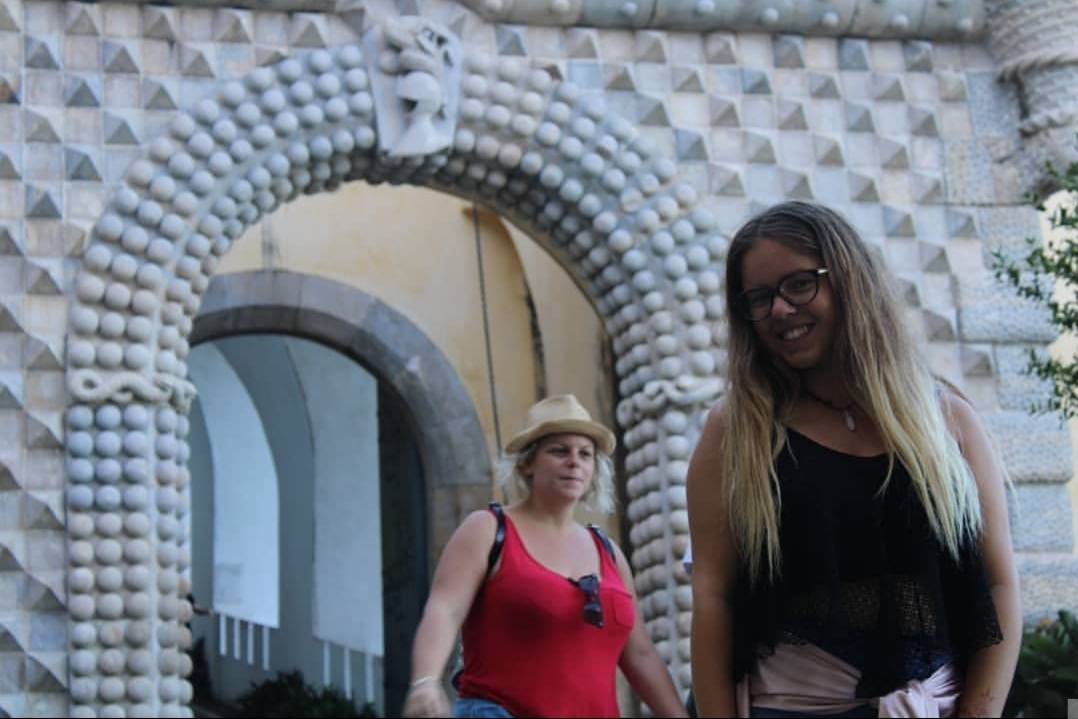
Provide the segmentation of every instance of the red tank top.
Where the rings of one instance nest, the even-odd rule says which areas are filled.
[[[591,533],[601,559],[600,592],[605,624],[601,629],[584,621],[585,593],[570,581],[541,564],[529,554],[507,513],[506,534],[499,571],[482,585],[462,629],[464,669],[458,686],[461,697],[489,699],[501,705],[517,717],[619,717],[614,672],[635,620],[633,595],[623,585],[615,561],[595,534]]]

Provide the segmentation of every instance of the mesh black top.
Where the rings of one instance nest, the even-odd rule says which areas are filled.
[[[862,671],[857,697],[882,696],[914,679],[924,679],[952,660],[961,672],[971,653],[1003,640],[979,550],[973,543],[962,551],[960,561],[954,561],[934,536],[905,468],[897,462],[886,492],[878,497],[887,469],[887,456],[860,457],[831,450],[792,430],[776,464],[782,499],[780,512],[781,576],[773,582],[763,579],[753,588],[742,570],[735,592],[734,653],[735,681],[751,670],[758,656],[764,656],[779,642],[810,643],[841,658]]]

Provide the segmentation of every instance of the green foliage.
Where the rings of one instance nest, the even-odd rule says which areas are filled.
[[[302,673],[298,671],[279,673],[277,678],[255,685],[238,699],[239,711],[237,716],[250,717],[376,717],[373,706],[367,703],[359,713],[350,700],[333,688],[324,688],[317,690],[305,683]]]
[[[1004,717],[1067,717],[1067,698],[1078,698],[1078,621],[1072,613],[1063,610],[1056,621],[1046,621],[1024,633],[1015,679],[1004,710]]]
[[[1053,323],[1061,334],[1078,335],[1078,206],[1078,163],[1074,163],[1064,173],[1049,165],[1048,172],[1067,198],[1050,214],[1051,227],[1062,232],[1062,240],[1047,247],[1034,238],[1027,239],[1030,251],[1018,262],[997,249],[993,252],[995,276],[1013,286],[1020,296],[1044,305],[1050,310]],[[1031,349],[1029,356],[1028,373],[1052,382],[1053,395],[1047,403],[1032,406],[1034,411],[1058,411],[1068,418],[1078,417],[1078,358],[1054,359]],[[1027,200],[1040,211],[1045,211],[1044,197],[1032,194]],[[1063,298],[1057,299],[1054,294],[1056,284],[1063,290]]]

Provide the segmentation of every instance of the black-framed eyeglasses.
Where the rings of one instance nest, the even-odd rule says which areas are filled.
[[[780,296],[792,306],[803,306],[812,301],[818,293],[820,277],[830,272],[826,267],[809,270],[803,270],[791,273],[783,277],[775,288],[765,287],[744,291],[737,297],[736,310],[746,319],[755,323],[766,319],[771,313],[775,296]]]
[[[595,573],[581,576],[577,581],[569,577],[569,581],[583,591],[585,596],[585,603],[583,609],[583,617],[587,623],[599,628],[604,626],[603,610],[600,598],[600,583],[599,578]]]

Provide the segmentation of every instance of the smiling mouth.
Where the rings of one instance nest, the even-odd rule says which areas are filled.
[[[780,334],[780,339],[784,341],[794,341],[806,335],[811,330],[812,326],[810,325],[804,325],[790,329]]]

